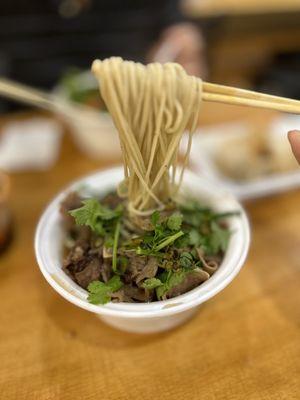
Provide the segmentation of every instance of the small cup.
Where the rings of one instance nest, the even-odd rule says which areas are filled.
[[[111,326],[130,332],[141,333],[152,333],[173,328],[190,318],[197,310],[200,304],[208,300],[227,286],[237,274],[243,265],[249,248],[250,234],[248,219],[242,207],[233,196],[222,189],[219,184],[215,184],[189,171],[185,173],[182,190],[209,206],[220,212],[239,211],[241,215],[233,217],[228,220],[229,228],[232,232],[227,251],[219,268],[211,278],[196,288],[182,295],[171,299],[149,303],[115,303],[111,302],[105,305],[98,305],[90,304],[87,300],[87,292],[66,275],[62,269],[63,233],[59,211],[59,205],[68,192],[85,187],[89,188],[90,192],[103,195],[109,191],[115,189],[117,184],[123,179],[123,168],[116,168],[95,173],[72,184],[52,201],[43,214],[38,225],[35,238],[35,250],[38,263],[42,273],[47,281],[59,294],[72,303],[84,309],[94,313]]]

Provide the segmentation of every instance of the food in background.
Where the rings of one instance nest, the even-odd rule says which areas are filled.
[[[249,129],[246,133],[236,137],[232,137],[223,141],[222,145],[218,146],[214,154],[214,159],[215,163],[223,175],[236,181],[250,181],[274,174],[283,173],[297,169],[297,164],[291,153],[288,143],[285,136],[272,135],[267,126],[263,125],[253,129]]]

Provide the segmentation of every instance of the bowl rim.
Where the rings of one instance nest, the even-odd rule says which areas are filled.
[[[88,303],[87,299],[87,292],[72,281],[73,286],[71,291],[66,289],[65,283],[61,283],[48,270],[49,260],[46,260],[42,253],[43,243],[43,236],[48,234],[45,230],[51,218],[57,211],[60,202],[70,190],[74,189],[90,179],[98,179],[114,181],[122,176],[123,171],[123,167],[115,167],[94,172],[77,179],[69,184],[54,197],[46,207],[40,218],[36,230],[34,244],[36,259],[41,272],[49,285],[63,297],[75,305],[86,310],[97,314],[115,317],[126,318],[145,318],[162,317],[176,314],[197,306],[214,296],[226,287],[234,278],[239,272],[243,265],[248,253],[250,242],[250,230],[248,218],[242,206],[233,195],[216,183],[209,180],[205,177],[197,175],[190,171],[186,171],[185,177],[189,175],[190,179],[201,181],[228,197],[230,200],[240,212],[239,219],[239,226],[240,244],[239,248],[235,248],[234,257],[229,260],[225,266],[221,264],[224,277],[216,279],[215,274],[205,282],[194,289],[186,293],[171,299],[147,303],[108,303],[104,305],[96,305]],[[71,280],[66,274],[65,279]]]

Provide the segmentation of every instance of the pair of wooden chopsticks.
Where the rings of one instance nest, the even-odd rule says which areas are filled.
[[[217,102],[230,104],[256,107],[280,111],[289,113],[300,114],[300,101],[292,99],[270,95],[248,90],[225,86],[211,83],[203,82],[202,87],[202,99],[205,101]]]
[[[217,102],[230,104],[256,107],[280,111],[289,113],[300,114],[300,101],[256,92],[232,87],[203,82],[202,85],[202,99],[205,101]],[[0,94],[13,99],[34,105],[38,107],[57,111],[60,107],[59,99],[48,93],[2,78],[0,81]]]

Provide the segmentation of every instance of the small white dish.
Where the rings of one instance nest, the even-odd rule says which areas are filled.
[[[209,179],[216,182],[216,184],[221,185],[235,195],[240,200],[262,197],[289,190],[300,186],[300,171],[295,162],[295,170],[275,173],[263,176],[251,181],[240,181],[238,182],[223,175],[222,172],[216,164],[215,159],[217,152],[225,145],[231,146],[232,139],[240,138],[247,135],[252,126],[248,123],[242,122],[226,123],[222,124],[200,129],[194,136],[190,157],[192,169],[197,173],[201,173]],[[274,146],[289,157],[293,158],[288,141],[287,136],[287,131],[297,128],[300,124],[300,117],[293,115],[280,115],[271,122],[268,128],[269,139],[274,143]]]
[[[110,190],[114,189],[123,177],[123,168],[115,168],[92,174],[77,181],[61,192],[49,205],[43,214],[38,224],[35,239],[35,250],[38,263],[42,273],[47,281],[59,294],[72,303],[84,309],[94,313],[108,324],[125,331],[141,333],[151,333],[170,329],[182,323],[197,311],[199,305],[214,296],[228,285],[237,274],[243,265],[249,248],[250,234],[248,219],[242,207],[233,196],[216,185],[189,171],[186,171],[182,190],[195,198],[219,211],[240,211],[240,215],[229,219],[228,223],[232,234],[226,254],[218,271],[206,282],[194,289],[182,295],[172,299],[150,303],[109,303],[105,305],[92,305],[87,300],[87,292],[70,279],[61,268],[62,262],[62,242],[64,233],[60,222],[59,205],[69,191],[73,190],[88,191],[88,193],[103,195]]]

